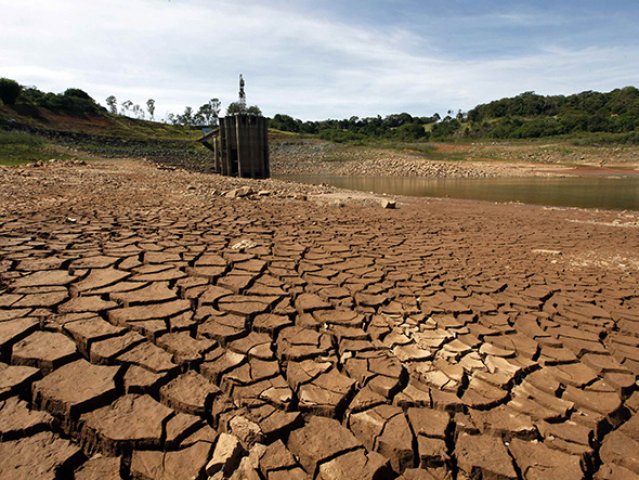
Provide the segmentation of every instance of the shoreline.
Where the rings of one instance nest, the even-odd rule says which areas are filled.
[[[484,178],[550,176],[570,176],[639,175],[639,158],[634,149],[625,149],[605,147],[568,147],[561,145],[543,145],[525,144],[521,145],[425,144],[434,151],[422,154],[407,149],[401,150],[386,148],[342,145],[319,141],[298,140],[273,142],[271,149],[271,169],[274,175],[292,175],[319,174],[343,176],[455,178]]]

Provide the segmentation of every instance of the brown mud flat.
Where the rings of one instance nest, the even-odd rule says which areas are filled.
[[[60,162],[38,168],[1,168],[0,174],[0,478],[151,479],[213,478],[300,479],[638,478],[639,469],[639,215],[635,213],[553,208],[456,200],[398,198],[398,209],[382,209],[377,198],[328,188],[273,181],[251,181],[166,169],[135,160],[72,165]]]

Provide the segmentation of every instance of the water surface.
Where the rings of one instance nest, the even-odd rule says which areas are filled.
[[[314,175],[282,175],[275,178],[313,184],[324,183],[338,187],[361,191],[398,195],[440,197],[483,200],[499,202],[518,202],[541,205],[609,209],[626,209],[639,210],[639,176],[635,175],[607,177],[540,177],[473,179],[431,179],[420,177],[377,177]]]

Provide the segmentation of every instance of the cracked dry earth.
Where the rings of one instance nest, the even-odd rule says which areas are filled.
[[[631,479],[639,476],[639,273],[633,266],[639,249],[639,229],[619,228],[628,214],[447,200],[403,199],[397,211],[359,205],[334,206],[275,196],[228,198],[210,195],[239,181],[180,171],[166,172],[141,162],[123,161],[0,171],[0,478],[7,479],[315,479]],[[272,189],[294,188],[289,184],[271,182]],[[599,258],[601,262],[578,262],[580,258]]]

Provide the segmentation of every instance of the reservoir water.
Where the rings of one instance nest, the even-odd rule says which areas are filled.
[[[315,175],[282,175],[275,177],[280,179],[315,184],[323,183],[346,189],[395,195],[441,197],[482,200],[498,202],[517,202],[553,206],[612,209],[639,210],[639,175],[615,176],[499,178],[481,179],[432,179],[420,177],[370,177]]]

